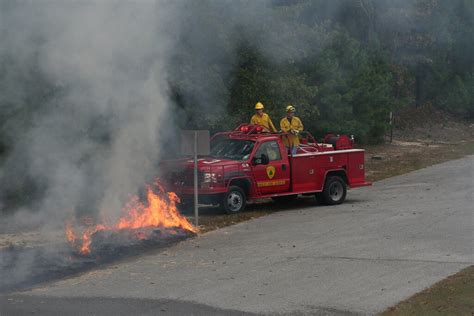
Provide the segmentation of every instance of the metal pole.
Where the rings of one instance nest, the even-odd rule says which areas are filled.
[[[197,150],[197,144],[198,134],[196,130],[194,133],[194,206],[195,224],[197,228],[198,226],[198,171]]]
[[[393,137],[393,113],[391,110],[390,115],[390,143],[392,143]]]

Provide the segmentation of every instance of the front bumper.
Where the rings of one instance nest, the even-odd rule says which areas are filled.
[[[198,194],[198,202],[199,204],[210,205],[217,205],[221,203],[225,193],[215,193],[211,194]],[[194,203],[194,194],[182,193],[177,193],[177,194],[181,201],[181,203],[191,205]]]
[[[201,195],[210,195],[226,193],[227,192],[227,188],[223,186],[214,186],[210,183],[209,186],[201,184],[198,188],[198,194]],[[169,191],[172,191],[179,195],[181,194],[188,195],[194,195],[194,187],[192,186],[173,186],[169,188]]]

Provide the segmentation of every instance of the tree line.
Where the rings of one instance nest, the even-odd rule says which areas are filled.
[[[256,102],[261,101],[276,124],[285,114],[285,106],[294,105],[307,130],[319,138],[326,132],[354,134],[358,143],[380,143],[388,131],[389,113],[408,107],[433,106],[469,120],[474,119],[474,1],[470,0],[242,0],[216,0],[184,1],[157,1],[157,11],[166,4],[170,18],[177,24],[157,33],[170,35],[166,40],[157,36],[156,42],[163,41],[169,54],[163,73],[167,78],[168,118],[162,120],[166,131],[176,129],[208,129],[214,132],[231,129],[243,122],[249,122]],[[47,124],[41,128],[60,132],[68,122],[53,122],[44,119],[48,114],[59,112],[71,117],[83,104],[82,93],[87,94],[87,78],[78,86],[72,87],[73,82],[57,82],[44,69],[43,47],[56,33],[29,32],[28,18],[37,16],[37,8],[51,6],[79,6],[83,3],[25,2],[6,0],[0,2],[0,209],[11,209],[23,203],[33,203],[45,195],[49,184],[30,169],[31,162],[43,157],[27,156],[21,152],[32,144],[30,138],[39,120]],[[94,145],[86,151],[78,153],[76,167],[87,174],[92,173],[87,167],[107,151],[114,136],[117,117],[98,111],[99,115],[85,113],[89,126],[73,126],[78,135]],[[147,61],[143,60],[132,65],[119,65],[133,74],[127,77],[143,80]],[[169,131],[170,144],[165,152],[170,152],[176,137]],[[122,60],[124,56],[118,51],[116,59]],[[114,100],[104,100],[112,108]],[[153,51],[144,55],[153,59]],[[140,100],[126,100],[132,105]],[[25,6],[25,11],[15,9]],[[106,33],[100,39],[106,40]]]
[[[290,103],[295,106],[307,129],[320,137],[326,131],[354,134],[362,143],[377,143],[382,141],[388,128],[389,114],[405,107],[418,107],[429,104],[467,119],[474,118],[474,22],[474,2],[470,0],[443,1],[439,0],[280,0],[227,2],[205,0],[184,2],[183,25],[175,37],[175,50],[167,67],[170,103],[176,116],[173,121],[180,128],[208,129],[212,131],[227,130],[249,120],[256,102],[261,101],[276,122],[284,116],[284,107]],[[15,63],[17,56],[0,48],[0,153],[6,151],[16,141],[10,127],[19,124],[28,127],[34,119],[35,114],[44,108],[54,106],[54,99],[67,93],[68,87],[55,85],[41,70],[39,57],[36,51],[22,52],[22,64]],[[240,13],[246,5],[258,3],[254,15],[246,19],[247,11]],[[233,11],[226,7],[236,3]]]
[[[249,120],[255,102],[262,101],[274,120],[278,121],[284,114],[286,104],[294,104],[307,129],[319,136],[328,131],[354,134],[362,143],[377,143],[382,142],[389,126],[389,114],[405,107],[420,107],[428,104],[467,119],[474,118],[474,54],[473,40],[474,2],[467,0],[442,1],[432,0],[393,1],[389,0],[329,1],[320,0],[304,1],[279,0],[266,7],[268,18],[264,14],[259,24],[236,35],[224,27],[229,17],[220,16],[217,8],[209,7],[205,10],[216,10],[215,14],[206,13],[206,21],[216,33],[211,36],[218,39],[208,49],[220,51],[219,58],[207,63],[205,71],[200,72],[201,78],[188,78],[186,71],[196,66],[193,46],[183,42],[176,57],[179,62],[177,80],[170,83],[176,111],[184,113],[178,123],[183,127],[225,130]],[[207,100],[194,91],[196,86],[206,89],[218,90],[217,96]],[[277,38],[275,45],[259,45],[273,36]],[[232,53],[236,57],[230,62],[221,62]],[[207,87],[195,83],[202,79],[207,81]]]

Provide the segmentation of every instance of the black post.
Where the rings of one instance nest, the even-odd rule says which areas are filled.
[[[391,110],[390,115],[390,143],[392,143],[393,137],[393,113]]]

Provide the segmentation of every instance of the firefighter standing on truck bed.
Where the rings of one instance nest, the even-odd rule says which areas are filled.
[[[300,119],[294,115],[296,111],[295,107],[289,104],[286,108],[287,115],[280,122],[280,127],[283,132],[288,133],[287,137],[283,138],[285,145],[289,147],[292,155],[296,154],[298,147],[300,143],[299,138],[299,134],[304,128],[302,123]]]
[[[263,111],[264,107],[262,103],[258,102],[255,106],[256,114],[253,115],[250,123],[255,125],[259,125],[265,128],[265,131],[275,133],[277,132],[277,130],[273,124],[268,114],[264,113]]]

